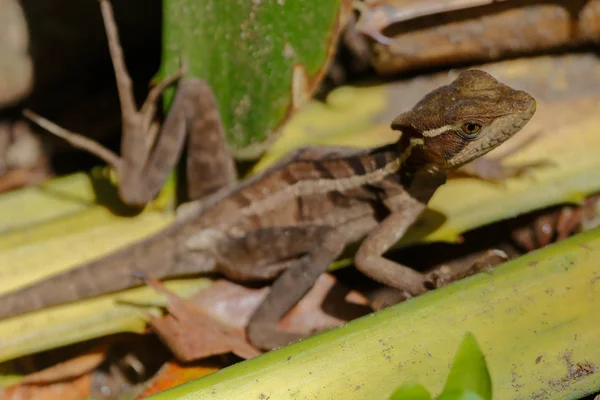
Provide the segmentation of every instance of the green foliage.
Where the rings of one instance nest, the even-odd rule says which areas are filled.
[[[458,390],[460,391],[444,392],[435,400],[486,400],[477,394],[468,390]]]
[[[431,400],[431,396],[424,386],[417,384],[406,384],[408,385],[403,385],[394,391],[394,392],[389,398],[389,400]]]
[[[474,337],[471,333],[467,333],[463,339],[450,370],[443,393],[449,393],[458,392],[462,390],[468,390],[479,395],[483,399],[488,400],[492,398],[492,389],[491,380],[484,357]],[[461,399],[466,397],[455,397]]]
[[[443,392],[435,400],[492,400],[492,389],[491,380],[483,354],[472,333],[466,333],[455,357],[452,365]],[[427,400],[431,399],[431,395],[422,385],[414,384],[409,384],[400,386],[389,398],[389,400]]]
[[[188,61],[189,75],[205,79],[215,91],[228,142],[237,158],[252,159],[260,155],[281,125],[286,122],[294,109],[316,88],[333,53],[333,46],[342,26],[343,3],[339,0],[323,1],[319,0],[291,1],[266,0],[260,1],[234,0],[164,0],[163,53],[163,74],[168,75],[173,73],[179,68],[182,57]]]

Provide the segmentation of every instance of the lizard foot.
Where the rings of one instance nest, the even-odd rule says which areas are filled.
[[[301,334],[288,332],[284,332],[276,330],[273,324],[259,324],[255,323],[253,324],[249,324],[246,330],[246,334],[249,342],[258,348],[271,350],[299,340],[307,336]]]
[[[466,268],[452,268],[445,264],[438,267],[426,274],[426,287],[430,290],[445,286],[452,282],[475,274],[481,272],[486,272],[491,273],[494,267],[508,260],[508,256],[504,251],[496,249],[492,249],[487,251],[481,256],[477,258],[475,262]]]
[[[507,255],[503,250],[492,249],[486,251],[480,256],[469,266],[465,268],[456,268],[457,264],[452,266],[445,264],[436,267],[429,272],[423,275],[423,284],[425,291],[437,289],[458,280],[480,272],[493,272],[493,268],[509,259]],[[414,297],[409,292],[387,286],[375,290],[369,297],[369,301],[372,309],[377,311],[399,303]]]

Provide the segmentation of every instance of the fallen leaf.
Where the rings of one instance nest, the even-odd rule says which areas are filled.
[[[181,361],[191,361],[219,354],[231,352],[243,358],[250,358],[261,353],[246,342],[245,329],[251,316],[267,295],[269,287],[251,288],[222,279],[217,281],[209,288],[201,292],[189,300],[183,299],[166,290],[158,281],[149,279],[149,284],[159,291],[167,294],[169,301],[168,310],[170,314],[161,318],[151,317],[151,325],[160,337]],[[278,326],[281,331],[300,333],[308,335],[334,327],[370,312],[366,299],[360,293],[341,287],[332,274],[322,274],[307,294],[280,322]]]
[[[25,399],[30,400],[81,400],[88,397],[91,383],[91,374],[85,374],[72,380],[53,383],[48,385],[41,385],[31,384],[10,386],[4,389],[0,389],[0,398],[4,400],[21,400]]]
[[[246,342],[243,330],[225,325],[220,321],[212,317],[189,300],[183,299],[167,289],[157,280],[149,279],[149,284],[156,290],[168,296],[168,314],[162,317],[151,316],[151,326],[158,335],[173,352],[180,361],[186,362],[221,354],[231,352],[245,359],[259,355],[260,351],[254,348]]]
[[[97,368],[106,358],[107,344],[102,344],[85,353],[70,359],[26,376],[18,384],[44,384],[62,381],[72,379],[88,373]]]
[[[279,323],[279,329],[310,334],[338,326],[348,321],[364,315],[372,311],[366,298],[356,291],[351,291],[339,284],[332,274],[322,274],[308,293]]]
[[[334,327],[370,312],[370,308],[366,307],[367,301],[364,296],[355,291],[350,291],[338,283],[333,275],[326,273],[319,277],[312,288],[300,301],[279,323],[279,329],[284,331],[308,334]],[[194,296],[192,301],[212,317],[217,319],[232,327],[243,329],[247,324],[250,317],[267,295],[270,287],[254,288],[246,287],[223,279],[215,281],[211,287]]]

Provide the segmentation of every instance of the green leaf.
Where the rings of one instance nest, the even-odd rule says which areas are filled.
[[[582,397],[600,386],[600,373],[590,373],[564,378],[569,366],[582,365],[582,371],[590,371],[591,364],[600,358],[600,348],[597,344],[600,331],[597,317],[600,301],[598,290],[600,271],[600,228],[573,237],[518,258],[494,269],[492,274],[483,273],[468,278],[298,342],[231,366],[209,375],[154,395],[152,400],[199,399],[222,400],[272,398],[305,398],[313,400],[340,399],[347,400],[386,399],[398,385],[399,381],[421,383],[433,393],[441,393],[457,345],[464,336],[465,331],[473,332],[486,352],[486,359],[492,367],[495,399],[530,399],[549,392],[554,400],[564,400]],[[557,381],[564,382],[565,390],[556,390]]]
[[[431,396],[424,386],[417,384],[408,384],[402,386],[395,390],[393,394],[389,398],[389,400],[431,400]]]
[[[492,387],[491,380],[484,356],[474,336],[469,331],[464,337],[462,342],[455,357],[444,388],[444,393],[456,393],[471,391],[485,400],[491,400]],[[458,399],[469,399],[472,397],[450,397]]]
[[[229,145],[237,158],[254,159],[263,152],[283,124],[317,87],[334,52],[336,42],[349,10],[349,2],[338,0],[315,0],[293,1],[269,0],[256,1],[240,0],[164,0],[164,38],[162,71],[164,75],[172,74],[179,68],[182,56],[187,60],[189,75],[207,80],[215,92]]]
[[[436,400],[483,400],[485,399],[476,393],[469,390],[452,390],[454,391],[446,392],[442,393]]]

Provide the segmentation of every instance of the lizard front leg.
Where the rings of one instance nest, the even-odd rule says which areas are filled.
[[[409,228],[418,218],[427,206],[420,202],[407,198],[403,207],[393,212],[382,221],[366,238],[361,244],[355,256],[355,265],[362,273],[379,282],[400,290],[406,291],[411,295],[417,295],[426,291],[426,276],[406,266],[384,258],[383,254],[399,241]]]
[[[175,74],[165,79],[152,89],[139,111],[135,103],[131,79],[127,71],[110,1],[100,0],[100,4],[116,79],[122,113],[122,130],[121,157],[96,142],[76,133],[64,129],[28,110],[24,112],[26,116],[52,133],[63,138],[73,145],[97,156],[114,168],[119,180],[119,195],[125,203],[135,206],[144,205],[156,196],[179,158],[187,133],[189,137],[188,179],[188,194],[191,199],[197,199],[237,180],[234,161],[226,145],[223,129],[215,99],[208,84],[202,80],[194,78],[184,78],[185,66]],[[158,101],[165,89],[177,81],[178,85],[172,105],[160,131],[154,120]]]
[[[384,258],[383,254],[399,241],[406,232],[420,216],[426,207],[423,203],[415,199],[405,198],[403,206],[395,211],[383,220],[367,237],[362,243],[355,256],[355,266],[364,274],[377,281],[411,296],[419,295],[430,289],[440,287],[456,280],[490,268],[507,259],[506,255],[502,252],[497,250],[492,250],[480,256],[467,268],[451,268],[446,265],[442,265],[422,274],[407,266]],[[394,297],[404,296],[403,293],[396,293]]]
[[[485,251],[473,254],[435,266],[424,274],[429,288],[438,288],[449,284],[457,280],[482,272],[487,272],[492,273],[494,268],[498,265],[508,261],[509,257],[504,251],[496,249],[490,249]],[[373,310],[379,310],[396,304],[405,300],[411,296],[408,293],[388,286],[383,286],[370,293],[367,297]]]

